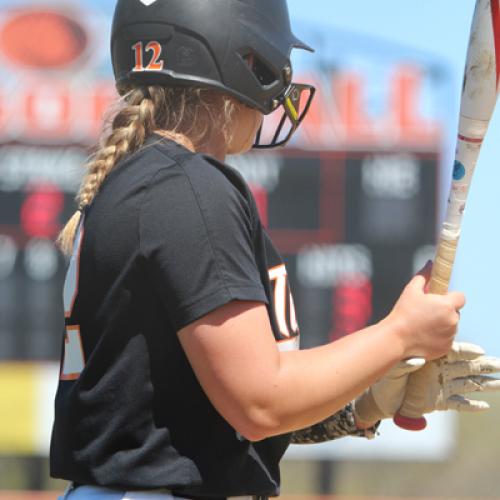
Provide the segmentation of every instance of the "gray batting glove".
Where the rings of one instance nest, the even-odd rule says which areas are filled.
[[[360,396],[353,403],[355,415],[358,423],[372,423],[382,419],[392,417],[401,406],[403,402],[406,392],[406,388],[409,374],[418,370],[424,366],[425,360],[421,358],[413,358],[408,360],[401,362],[393,368],[382,378],[368,389]]]
[[[408,380],[406,392],[400,413],[406,417],[413,418],[418,418],[425,414],[438,410],[475,411],[486,411],[489,407],[488,402],[468,399],[463,395],[468,393],[481,392],[500,392],[500,380],[486,375],[500,372],[500,358],[484,356],[484,350],[479,346],[472,344],[455,342],[450,352],[446,357],[426,363],[424,367],[411,375]]]

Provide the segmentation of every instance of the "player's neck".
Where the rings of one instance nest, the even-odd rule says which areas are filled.
[[[203,144],[197,145],[187,135],[164,130],[156,130],[155,133],[174,141],[194,153],[203,153],[212,156],[220,161],[224,162],[227,151],[227,146],[225,141],[215,135]]]

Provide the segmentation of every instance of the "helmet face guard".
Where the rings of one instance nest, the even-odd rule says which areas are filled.
[[[315,94],[316,90],[312,85],[293,83],[276,99],[276,109],[272,114],[265,117],[262,125],[257,134],[255,143],[253,148],[258,149],[268,149],[283,146],[288,143],[304,119],[309,110]]]

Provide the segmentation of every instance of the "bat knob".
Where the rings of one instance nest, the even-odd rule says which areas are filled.
[[[396,425],[403,429],[411,431],[420,431],[426,428],[427,424],[425,417],[414,418],[406,417],[398,413],[394,416],[393,420]]]

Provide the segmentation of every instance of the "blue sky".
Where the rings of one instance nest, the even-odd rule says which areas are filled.
[[[361,39],[367,40],[367,36],[379,38],[400,46],[402,51],[421,53],[447,64],[453,88],[457,89],[449,102],[446,113],[451,138],[456,134],[458,116],[459,94],[475,0],[424,0],[417,2],[394,0],[352,0],[347,2],[338,0],[289,0],[290,12],[297,36],[302,36],[310,23],[319,24],[331,32],[331,36],[348,31],[359,34]],[[463,225],[463,230],[454,272],[452,287],[466,292],[468,302],[462,314],[459,338],[480,343],[491,354],[500,355],[500,327],[496,323],[496,311],[500,309],[500,267],[496,266],[500,245],[500,235],[497,230],[498,208],[496,186],[500,184],[500,125],[498,109],[494,116],[482,150],[469,198]],[[452,156],[455,147],[452,138],[446,146],[445,155]],[[450,185],[446,180],[445,192]],[[366,50],[371,50],[367,43]]]
[[[308,21],[332,27],[332,37],[336,28],[353,30],[362,34],[380,37],[405,45],[433,53],[458,65],[462,69],[469,28],[475,3],[475,0],[422,0],[418,2],[391,0],[352,0],[348,1],[332,0],[288,0],[292,22]]]

